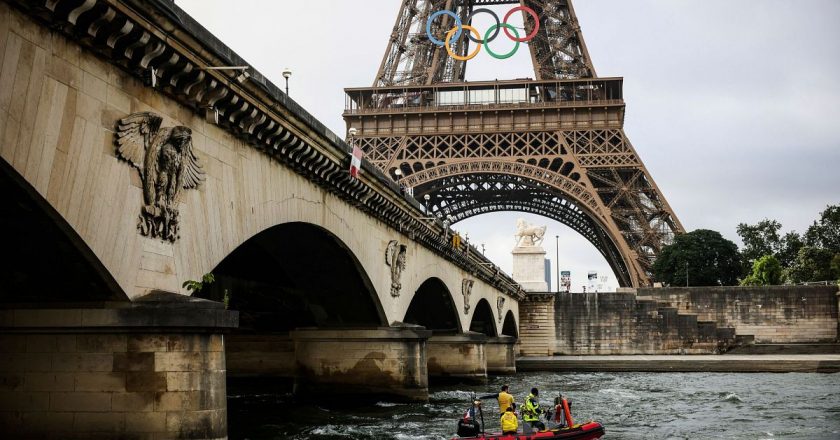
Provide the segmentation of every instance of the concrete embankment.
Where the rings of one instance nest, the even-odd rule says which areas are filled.
[[[742,372],[746,373],[769,372],[806,372],[829,373],[840,372],[840,354],[824,354],[822,355],[634,355],[612,356],[565,356],[521,357],[517,359],[517,371],[598,372]]]

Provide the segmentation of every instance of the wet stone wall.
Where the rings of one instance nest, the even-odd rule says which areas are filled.
[[[701,354],[720,353],[744,343],[771,344],[798,344],[836,342],[838,337],[838,290],[836,286],[775,286],[761,287],[648,288],[615,293],[562,293],[553,295],[553,307],[540,313],[523,313],[520,326],[522,355],[542,355]],[[553,341],[544,333],[553,317]],[[523,348],[546,345],[551,353]],[[542,300],[539,304],[552,304]]]

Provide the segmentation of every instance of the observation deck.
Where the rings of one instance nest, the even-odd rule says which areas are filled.
[[[610,78],[559,80],[535,80],[527,79],[437,84],[422,86],[347,88],[344,116],[348,129],[354,126],[362,137],[408,134],[455,133],[534,130],[565,130],[622,127],[624,119],[623,78]]]

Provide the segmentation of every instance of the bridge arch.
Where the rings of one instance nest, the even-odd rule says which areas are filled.
[[[432,277],[425,280],[415,292],[405,315],[404,322],[423,326],[430,330],[441,333],[461,333],[461,325],[458,311],[450,291],[444,282],[440,278]]]
[[[340,327],[375,327],[386,325],[386,318],[378,296],[367,274],[355,254],[335,235],[321,226],[303,222],[288,222],[269,227],[243,242],[212,269],[216,280],[198,296],[219,301],[228,301],[231,309],[240,311],[240,328],[246,331],[271,332],[285,332],[301,327],[335,328]]]
[[[5,197],[0,209],[0,228],[4,235],[4,246],[12,255],[7,254],[4,262],[0,267],[0,278],[4,286],[0,290],[0,302],[7,304],[14,303],[42,303],[108,301],[127,301],[128,297],[99,258],[78,234],[62,215],[57,212],[32,185],[25,180],[8,162],[0,157],[0,188]]]
[[[482,298],[476,305],[470,323],[470,331],[475,332],[482,333],[489,337],[495,337],[499,335],[496,327],[496,320],[492,308],[486,299]]]
[[[501,333],[505,336],[509,336],[518,337],[518,326],[513,312],[509,310],[505,315]]]
[[[621,286],[632,286],[639,272],[633,252],[626,248],[623,240],[617,240],[600,212],[591,208],[593,199],[580,196],[590,194],[585,185],[557,173],[526,164],[515,164],[521,167],[486,167],[475,170],[469,167],[444,173],[442,168],[435,173],[428,173],[417,180],[419,185],[415,189],[415,195],[420,199],[429,194],[429,210],[444,217],[451,216],[455,222],[486,213],[506,211],[528,212],[550,218],[570,227],[592,243],[609,264]],[[528,171],[520,175],[515,173],[524,170]],[[651,248],[649,253],[654,254],[656,250]]]

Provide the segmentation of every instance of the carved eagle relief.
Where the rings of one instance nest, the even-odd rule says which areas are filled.
[[[141,212],[138,227],[142,235],[174,242],[178,237],[179,213],[177,207],[178,199],[181,189],[197,188],[204,179],[204,173],[192,148],[191,130],[183,126],[160,128],[163,118],[151,112],[137,112],[118,121],[115,140],[117,156],[138,169],[143,187],[144,205]]]

